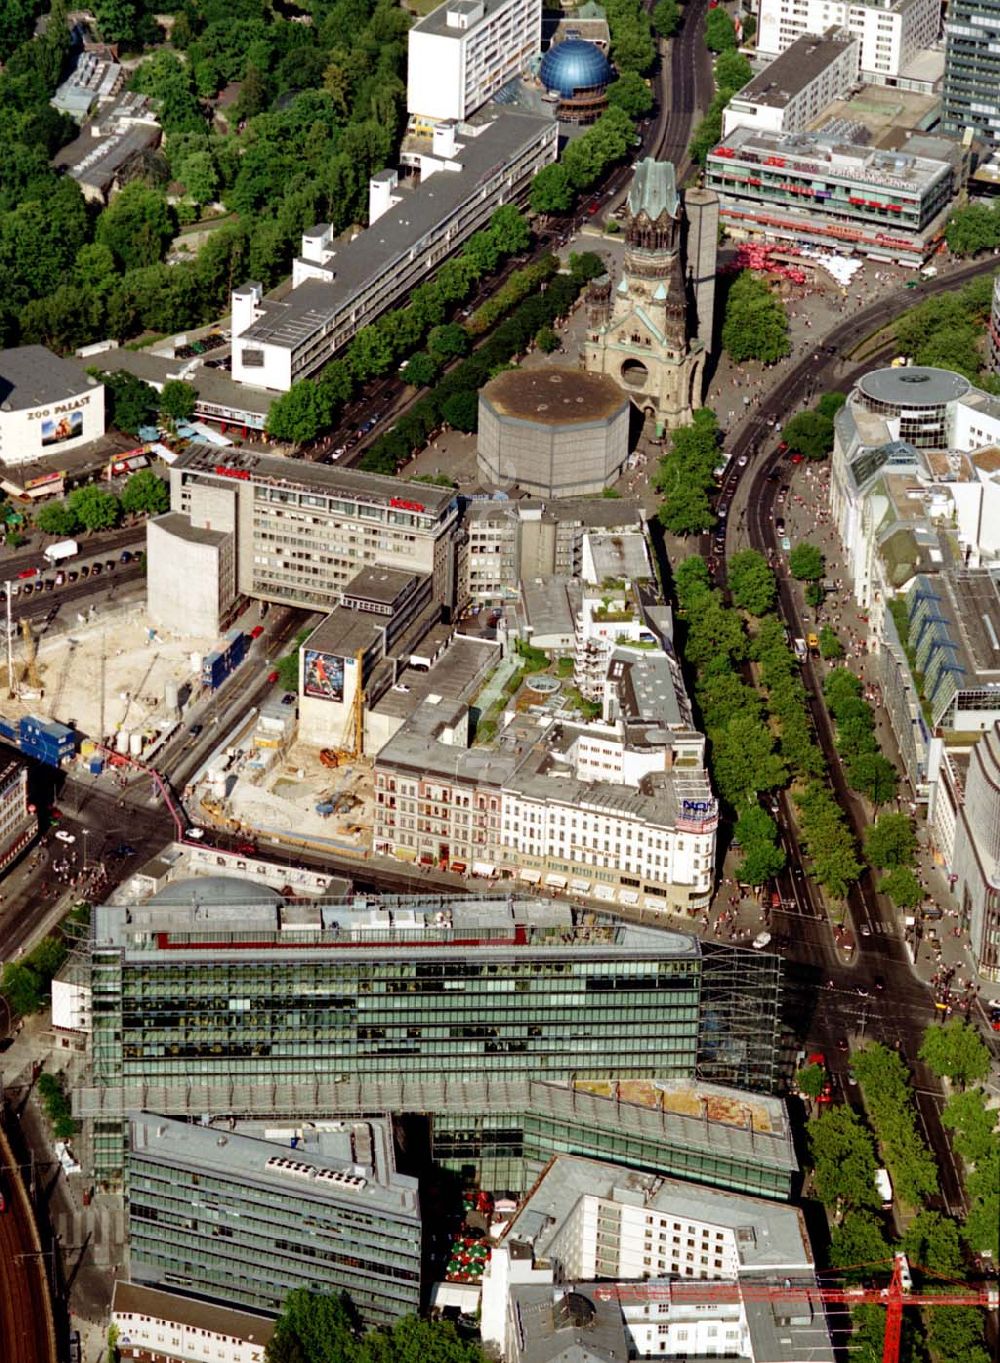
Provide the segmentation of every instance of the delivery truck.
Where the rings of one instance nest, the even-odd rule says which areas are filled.
[[[875,1174],[875,1183],[876,1189],[881,1198],[883,1209],[891,1209],[893,1201],[893,1189],[890,1176],[886,1168],[877,1168]]]
[[[66,561],[80,552],[78,542],[72,539],[67,539],[48,546],[44,551],[44,556],[50,565]]]

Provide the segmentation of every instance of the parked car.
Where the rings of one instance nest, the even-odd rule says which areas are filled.
[[[131,562],[133,556],[130,551],[126,550],[121,553],[119,561],[123,564]]]
[[[264,627],[261,625],[256,625],[250,632],[250,638],[253,640],[259,639],[264,632]]]
[[[189,731],[192,737],[198,737],[203,731],[204,726],[200,723],[191,724]]]
[[[55,835],[56,839],[68,844],[72,844],[75,843],[76,839],[75,835],[62,828],[56,830]]]

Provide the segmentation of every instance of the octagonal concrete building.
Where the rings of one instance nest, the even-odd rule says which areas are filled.
[[[618,479],[628,455],[631,402],[611,377],[567,368],[548,367],[537,369],[504,371],[486,384],[479,394],[477,463],[480,476],[492,488],[518,487],[537,496],[561,497],[597,494]]]

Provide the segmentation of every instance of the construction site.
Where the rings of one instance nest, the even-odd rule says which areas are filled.
[[[16,719],[29,713],[72,726],[84,739],[113,739],[120,733],[140,735],[137,746],[142,747],[176,721],[177,708],[200,687],[201,655],[191,651],[190,641],[165,639],[147,626],[144,602],[135,602],[108,608],[92,618],[79,618],[63,633],[39,633],[36,625],[22,618],[8,649],[8,694],[4,707],[6,715]]]

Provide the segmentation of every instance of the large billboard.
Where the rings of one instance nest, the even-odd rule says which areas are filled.
[[[42,420],[42,446],[45,447],[59,444],[71,439],[80,437],[83,433],[83,412],[79,410],[68,413],[57,418],[50,418]]]
[[[344,659],[339,656],[306,648],[304,652],[304,681],[303,692],[306,696],[342,703],[344,694]]]

